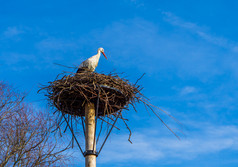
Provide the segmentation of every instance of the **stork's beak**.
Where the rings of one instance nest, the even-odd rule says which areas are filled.
[[[107,58],[104,52],[102,52],[102,53],[106,59],[107,59]]]

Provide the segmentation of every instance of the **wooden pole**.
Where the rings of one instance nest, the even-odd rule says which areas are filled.
[[[94,147],[95,137],[94,138],[95,130],[95,109],[94,104],[90,103],[87,103],[85,106],[85,130],[86,132],[85,137],[86,142],[85,143],[86,149],[85,147],[86,152],[94,152],[95,154],[96,148],[96,142]],[[91,154],[87,154],[85,157],[85,167],[96,167],[96,155]]]

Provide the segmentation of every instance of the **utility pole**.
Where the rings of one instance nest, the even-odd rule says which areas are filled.
[[[84,152],[85,160],[85,167],[96,167],[96,150],[95,133],[95,107],[93,103],[87,103],[85,106],[85,133],[86,131],[85,138],[85,154]]]

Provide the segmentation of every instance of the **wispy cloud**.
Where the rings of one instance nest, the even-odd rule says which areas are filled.
[[[10,52],[8,53],[2,53],[1,58],[0,57],[1,62],[5,62],[3,63],[10,66],[13,66],[19,63],[28,62],[36,62],[36,56],[34,55],[21,54],[19,53]]]
[[[77,43],[76,45],[75,41],[69,41],[64,39],[48,38],[46,39],[45,39],[37,43],[36,46],[39,50],[45,51],[46,49],[46,51],[53,50],[66,51],[64,50],[76,49],[78,48]]]
[[[48,68],[53,69],[57,68],[57,66],[52,64],[62,59],[62,56],[58,55],[54,55],[46,54],[42,56],[38,56],[37,54],[26,54],[14,52],[3,52],[5,53],[1,53],[0,60],[2,62],[2,66],[4,66],[3,70],[20,71],[27,71],[27,69],[29,73],[29,69],[35,70],[35,69],[39,70],[48,69]]]
[[[39,62],[37,56],[32,54],[24,54],[12,52],[7,52],[5,53],[1,53],[0,60],[4,65],[4,69],[7,70],[5,69],[16,71],[21,71],[28,70],[31,66],[35,66],[35,63],[38,62]]]
[[[141,0],[130,0],[131,4],[132,3],[137,7],[141,7],[145,6],[144,2]]]
[[[100,39],[100,44],[103,44],[106,50],[110,50],[109,56],[113,55],[110,60],[114,65],[115,68],[122,68],[127,69],[135,68],[143,72],[150,74],[156,74],[165,71],[177,70],[177,72],[184,76],[193,76],[200,77],[205,79],[213,75],[219,74],[221,69],[218,65],[217,61],[219,61],[218,57],[224,53],[219,53],[219,48],[206,44],[191,37],[184,39],[184,34],[175,34],[169,31],[170,35],[166,35],[168,33],[152,22],[147,21],[140,18],[136,18],[128,20],[113,23],[107,26],[102,30],[93,30],[89,36],[92,40],[85,43],[92,45],[98,43],[96,39]]]
[[[17,36],[20,34],[24,33],[25,32],[21,29],[17,27],[9,27],[3,32],[3,36],[7,38],[9,38]]]
[[[185,95],[193,93],[194,93],[198,90],[194,87],[192,86],[186,86],[182,88],[180,92],[181,95]]]
[[[148,129],[137,133],[133,135],[133,143],[132,145],[124,139],[128,136],[122,135],[116,135],[111,139],[111,143],[108,143],[104,151],[106,155],[102,157],[101,163],[120,161],[120,162],[131,161],[148,162],[162,160],[169,160],[170,158],[187,159],[193,159],[200,155],[207,155],[220,152],[224,150],[238,150],[238,126],[218,126],[209,124],[202,123],[203,127],[191,132],[190,133],[187,138],[185,138],[180,141],[175,138],[171,137],[161,137],[161,131],[160,133],[156,130],[152,131]],[[114,156],[107,156],[112,155]]]
[[[164,14],[164,19],[171,24],[188,30],[193,33],[194,33],[200,37],[208,42],[212,43],[212,44],[220,46],[231,50],[232,51],[237,52],[237,50],[238,44],[235,42],[225,38],[213,35],[207,31],[205,27],[200,26],[195,23],[186,21],[170,12],[162,12],[163,16]]]

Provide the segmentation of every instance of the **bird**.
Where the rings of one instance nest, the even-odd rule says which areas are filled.
[[[104,49],[100,47],[97,52],[98,52],[97,54],[91,57],[84,61],[80,64],[76,73],[89,72],[94,72],[96,68],[98,65],[98,64],[101,54],[102,53],[106,59],[107,59],[107,58],[104,52]]]

